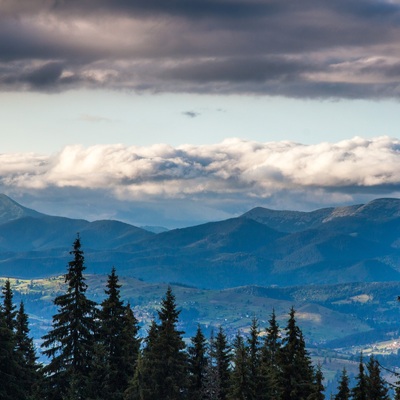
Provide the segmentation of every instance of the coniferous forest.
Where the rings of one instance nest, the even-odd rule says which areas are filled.
[[[67,286],[65,293],[53,299],[58,311],[53,317],[52,327],[43,338],[40,351],[47,357],[47,363],[39,363],[32,339],[29,334],[28,318],[22,302],[18,307],[13,303],[13,293],[9,281],[3,286],[0,319],[0,399],[5,400],[243,400],[321,400],[325,398],[321,365],[313,365],[301,330],[296,321],[296,314],[293,307],[289,312],[286,326],[280,329],[273,309],[267,327],[261,328],[255,318],[247,336],[238,332],[233,341],[229,341],[222,326],[207,339],[199,326],[195,335],[186,344],[179,328],[179,310],[170,287],[162,300],[157,319],[152,322],[144,338],[139,338],[139,326],[130,304],[125,304],[120,295],[120,284],[114,267],[110,272],[105,289],[105,298],[99,305],[86,297],[84,252],[78,235],[74,243],[65,279]],[[374,357],[364,361],[361,355],[355,385],[351,388],[347,371],[343,369],[337,391],[332,398],[336,400],[374,400],[389,399],[388,385],[381,376],[381,367]],[[400,400],[400,390],[396,388],[394,399]]]

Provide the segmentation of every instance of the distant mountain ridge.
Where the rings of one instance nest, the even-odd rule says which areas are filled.
[[[4,194],[0,194],[0,224],[15,220],[20,218],[27,217],[33,217],[38,218],[46,216],[36,211],[22,206]]]
[[[5,195],[0,193],[0,252],[17,251],[38,251],[59,248],[69,249],[65,246],[79,233],[85,237],[86,246],[97,250],[112,249],[127,243],[143,239],[153,235],[152,232],[118,221],[110,220],[100,220],[91,222],[81,219],[74,219],[47,215],[22,206]]]
[[[207,288],[226,288],[245,285],[281,285],[329,284],[352,282],[393,281],[400,280],[400,199],[377,199],[364,205],[322,209],[309,212],[274,210],[256,208],[236,218],[158,233],[154,233],[122,222],[105,220],[93,222],[45,215],[20,205],[6,196],[0,195],[0,276],[12,276],[24,278],[43,277],[64,272],[69,258],[69,250],[76,234],[80,233],[89,273],[106,273],[114,265],[121,275],[136,277],[151,282],[175,282]]]
[[[279,210],[275,210],[259,207],[253,209],[243,214],[242,217],[251,219],[264,224],[272,228],[285,232],[297,232],[309,229],[318,228],[323,224],[338,218],[350,217],[365,218],[372,220],[388,220],[400,217],[400,199],[388,198],[380,198],[372,201],[366,204],[352,205],[351,206],[324,208],[309,212]]]

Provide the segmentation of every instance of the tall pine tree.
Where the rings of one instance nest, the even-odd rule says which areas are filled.
[[[177,327],[180,311],[177,310],[175,298],[170,287],[168,287],[166,294],[162,301],[161,310],[158,312],[159,322],[157,339],[155,343],[155,352],[158,356],[158,370],[156,375],[159,379],[160,390],[158,399],[175,400],[184,398],[187,387],[187,377],[185,345],[182,338],[183,332],[178,330]]]
[[[230,369],[231,355],[230,353],[231,349],[228,343],[226,335],[221,325],[215,338],[215,359],[218,381],[219,391],[219,395],[218,399],[223,400],[227,399],[228,394],[230,385]]]
[[[233,369],[231,373],[231,379],[228,397],[231,400],[246,400],[250,399],[251,394],[250,389],[250,372],[248,360],[248,355],[244,340],[238,331],[233,344]]]
[[[36,355],[33,340],[29,335],[30,332],[28,324],[28,317],[25,311],[24,304],[22,301],[16,316],[15,333],[15,338],[16,350],[20,367],[22,379],[22,386],[28,400],[35,399],[41,399],[41,392],[42,378],[41,369],[37,362],[38,357]]]
[[[289,318],[286,329],[286,335],[283,340],[283,344],[280,353],[280,361],[279,361],[281,373],[282,400],[306,400],[309,396],[313,394],[314,389],[313,385],[314,377],[314,372],[309,354],[306,350],[304,338],[302,333],[296,322],[294,307],[289,312]]]
[[[157,377],[156,379],[157,365],[157,357],[154,356],[155,349],[158,333],[158,327],[155,321],[153,320],[148,331],[147,337],[144,339],[145,346],[142,351],[138,353],[137,363],[134,375],[129,384],[127,389],[124,394],[124,400],[157,400],[159,391]]]
[[[363,356],[361,353],[360,357],[359,366],[359,372],[357,376],[356,377],[356,384],[351,391],[352,397],[353,400],[368,400],[367,376],[366,376],[364,364],[363,360]]]
[[[178,320],[180,312],[176,307],[175,298],[169,286],[165,296],[162,300],[161,310],[158,312],[159,324],[153,323],[150,328],[146,343],[135,378],[127,391],[127,394],[125,398],[147,400],[179,400],[185,398],[187,391],[187,356],[185,352],[185,345],[181,335],[184,333],[177,329]]]
[[[120,297],[120,288],[119,279],[113,266],[111,273],[108,277],[107,286],[105,292],[107,296],[101,304],[101,309],[99,315],[100,319],[99,342],[98,346],[102,346],[105,358],[105,364],[104,368],[107,372],[102,382],[98,382],[97,388],[101,387],[101,397],[110,400],[122,400],[123,394],[127,388],[129,380],[133,377],[136,360],[138,354],[139,342],[137,335],[138,328],[136,320],[130,307],[124,306],[123,302]]]
[[[261,373],[261,353],[259,337],[259,333],[260,333],[257,319],[253,317],[252,324],[250,330],[250,334],[247,340],[248,350],[248,359],[249,381],[249,390],[248,394],[249,400],[257,400],[261,398],[263,390],[261,382],[262,378]]]
[[[323,380],[324,378],[321,366],[322,365],[318,364],[315,371],[314,378],[314,386],[312,394],[308,396],[307,400],[322,400],[326,399],[324,394],[325,388],[323,384]]]
[[[139,324],[136,318],[129,302],[125,307],[124,313],[122,333],[123,349],[124,354],[121,362],[124,367],[125,371],[126,378],[128,378],[128,383],[134,375],[136,370],[140,350],[141,340],[138,336],[139,328]]]
[[[368,377],[367,378],[367,400],[389,400],[388,389],[386,383],[382,377],[381,378],[380,367],[378,362],[372,355],[367,364]]]
[[[261,385],[260,394],[260,399],[267,400],[279,399],[281,395],[280,369],[278,364],[281,348],[280,330],[276,318],[275,310],[273,310],[269,321],[269,325],[266,329],[266,334],[261,351],[260,370],[260,387]]]
[[[1,308],[0,315],[0,398],[3,400],[25,400],[27,397],[23,385],[23,376],[20,365],[20,357],[16,350],[15,334],[9,327],[3,307]]]
[[[94,352],[94,334],[96,330],[96,304],[86,297],[87,286],[83,273],[85,269],[83,253],[79,234],[73,244],[73,250],[69,253],[74,257],[68,264],[68,269],[64,279],[67,285],[66,293],[55,298],[54,303],[58,308],[58,313],[53,316],[52,328],[43,338],[43,352],[50,360],[49,364],[45,366],[44,371],[47,377],[46,399],[53,400],[82,400],[87,398],[88,380]]]
[[[350,399],[350,395],[349,378],[347,372],[345,368],[343,368],[339,382],[338,391],[338,392],[335,396],[334,400],[348,400]]]
[[[218,400],[220,397],[220,380],[217,366],[216,357],[216,342],[213,329],[212,329],[209,341],[207,362],[204,379],[203,392],[203,400]]]
[[[7,279],[4,286],[2,290],[3,298],[3,309],[4,317],[6,324],[10,330],[14,331],[16,322],[16,307],[13,303],[13,292],[11,288],[10,280]]]
[[[188,389],[188,397],[192,400],[203,400],[204,387],[208,361],[207,358],[207,341],[199,325],[198,327],[195,336],[191,338],[191,344],[188,348],[188,370],[189,374]]]

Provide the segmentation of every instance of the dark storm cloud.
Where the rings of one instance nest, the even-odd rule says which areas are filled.
[[[183,64],[165,71],[166,76],[180,80],[195,81],[204,83],[218,81],[238,82],[245,81],[264,81],[276,79],[285,80],[294,78],[303,72],[312,71],[321,67],[310,65],[298,60],[287,60],[279,58],[265,59],[254,57],[249,58],[231,58]]]
[[[39,88],[45,86],[54,85],[60,79],[63,69],[63,64],[55,62],[50,62],[32,71],[25,75],[24,80],[28,83],[34,87],[38,87]]]
[[[47,91],[53,91],[62,87],[66,87],[76,84],[76,78],[72,76],[63,77],[62,75],[64,67],[64,64],[60,62],[48,62],[38,66],[26,66],[14,63],[11,68],[5,68],[0,66],[0,84],[5,88],[19,88],[28,90]]]
[[[279,3],[256,1],[237,1],[215,0],[174,0],[170,1],[160,0],[115,0],[111,1],[103,0],[75,0],[67,3],[63,2],[56,2],[53,6],[53,10],[58,11],[81,12],[82,10],[89,11],[97,10],[99,12],[113,12],[118,14],[129,13],[137,15],[137,13],[151,16],[159,14],[187,17],[195,19],[205,17],[220,18],[224,19],[228,18],[239,19],[257,16],[269,13],[275,12],[280,8]]]
[[[17,1],[5,0],[0,5],[0,84],[4,90],[61,90],[72,87],[104,87],[115,89],[209,93],[246,93],[306,97],[337,98],[371,98],[398,97],[400,54],[400,4],[394,1],[370,0],[305,0],[299,1],[279,0],[128,0],[75,0],[65,1],[23,0]]]

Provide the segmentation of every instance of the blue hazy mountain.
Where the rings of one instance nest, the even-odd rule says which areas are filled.
[[[0,194],[0,224],[8,222],[19,219],[25,217],[29,217],[29,216],[37,218],[44,217],[45,215],[40,213],[36,211],[22,206],[4,194]]]
[[[400,279],[400,199],[378,199],[364,205],[322,209],[310,212],[284,211],[256,208],[237,218],[158,233],[151,232],[122,222],[105,220],[93,222],[45,215],[20,205],[3,194],[0,198],[0,276],[12,276],[30,278],[64,273],[69,257],[70,247],[77,233],[81,236],[89,273],[106,273],[115,265],[120,275],[130,276],[153,282],[175,282],[207,288],[225,288],[244,285],[281,285],[328,284],[352,282],[392,281]]]

